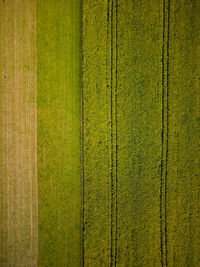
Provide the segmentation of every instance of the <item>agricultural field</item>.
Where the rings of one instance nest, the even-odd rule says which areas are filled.
[[[56,266],[86,266],[90,267],[113,266],[161,266],[200,267],[200,211],[199,121],[200,23],[200,2],[191,0],[136,1],[130,0],[0,0],[0,201],[0,267],[35,266],[43,267]]]

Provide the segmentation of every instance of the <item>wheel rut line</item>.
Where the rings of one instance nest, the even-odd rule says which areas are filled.
[[[170,33],[170,0],[168,0],[168,5],[167,10],[168,18],[167,37],[167,71],[166,69],[167,78],[166,91],[167,89],[166,110],[166,151],[166,155],[165,162],[166,160],[165,179],[165,250],[166,266],[168,266],[168,244],[167,225],[167,189],[168,171],[168,156],[169,138],[169,51]]]
[[[162,145],[161,150],[161,164],[160,183],[160,246],[161,262],[161,266],[163,267],[164,265],[163,256],[163,207],[162,209],[163,203],[163,183],[164,159],[163,160],[164,154],[164,130],[165,124],[164,119],[165,113],[164,106],[165,102],[164,104],[165,97],[164,99],[165,86],[164,82],[165,82],[165,40],[165,0],[163,2],[163,23],[162,44],[162,122],[161,141]]]
[[[84,221],[84,211],[85,213],[84,206],[84,196],[85,198],[84,189],[85,191],[84,184],[84,98],[83,85],[84,87],[83,78],[83,0],[81,0],[80,5],[80,11],[81,21],[80,26],[81,34],[80,38],[81,52],[81,74],[80,72],[81,78],[81,159],[82,185],[82,230],[81,242],[82,244],[82,266],[84,267],[85,264],[84,259],[85,261],[84,254],[84,242],[85,244],[84,235],[85,226]]]
[[[111,115],[111,256],[110,254],[111,260],[111,266],[113,266],[113,259],[114,241],[113,223],[114,215],[113,217],[114,209],[114,177],[113,173],[114,159],[113,150],[114,150],[113,131],[113,0],[111,0],[110,21],[111,32],[110,41],[111,50],[110,61],[111,66],[110,73],[110,85],[111,83],[110,92],[111,110],[110,109]],[[109,3],[110,5],[110,1],[108,1]]]
[[[118,124],[118,112],[117,108],[118,102],[117,94],[118,84],[117,75],[118,75],[117,71],[118,61],[118,0],[116,0],[116,38],[116,47],[115,45],[116,53],[116,63],[115,61],[116,69],[116,74],[115,72],[116,77],[115,96],[115,107],[116,131],[116,148],[115,146],[116,154],[116,192],[116,204],[115,202],[116,208],[116,221],[115,246],[115,267],[117,264],[117,245],[118,239],[117,241],[118,229],[117,230],[118,222],[118,184],[118,128],[117,130]]]

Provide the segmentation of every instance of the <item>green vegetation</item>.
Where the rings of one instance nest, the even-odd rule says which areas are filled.
[[[83,85],[84,132],[84,151],[84,222],[84,260],[85,266],[108,266],[110,261],[111,215],[110,216],[111,198],[111,120],[110,116],[111,106],[110,67],[110,41],[108,40],[107,15],[107,2],[99,0],[97,1],[88,0],[83,2]]]
[[[90,267],[113,266],[162,266],[200,267],[199,192],[200,185],[199,150],[199,73],[200,69],[199,32],[200,1],[148,0],[135,1],[131,0],[6,0],[0,2],[0,52],[1,56],[0,69],[0,196],[1,203],[0,214],[0,266],[37,266],[41,267],[60,266],[85,266]]]
[[[38,115],[38,164],[39,206],[39,266],[81,266],[81,193],[82,189],[81,174],[81,153],[80,149],[81,133],[81,111],[80,98],[81,94],[80,77],[80,64],[81,60],[80,55],[80,1],[76,0],[49,1],[41,0],[37,2],[37,77],[38,95],[37,99]]]
[[[199,266],[199,238],[198,217],[199,203],[198,199],[199,187],[198,147],[199,143],[198,131],[199,103],[198,89],[199,55],[198,47],[199,39],[199,2],[156,1],[92,1],[83,1],[83,72],[84,136],[84,257],[86,266],[155,266]]]
[[[169,129],[168,152],[167,204],[167,208],[168,262],[169,266],[200,266],[200,242],[199,215],[200,203],[199,199],[200,179],[200,167],[198,163],[200,155],[199,144],[200,146],[199,129],[199,118],[200,114],[199,109],[200,100],[199,89],[200,53],[199,47],[200,41],[199,29],[200,30],[199,16],[200,14],[200,1],[171,1],[170,14],[169,57]]]

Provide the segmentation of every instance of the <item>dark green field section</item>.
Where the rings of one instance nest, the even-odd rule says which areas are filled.
[[[81,266],[81,194],[82,189],[81,174],[81,93],[80,71],[81,55],[80,35],[81,33],[80,24],[80,1],[69,0],[57,1],[52,0],[48,1],[37,1],[37,75],[38,93],[37,97],[38,127],[38,167],[39,205],[39,227],[38,231],[39,245],[39,266]]]
[[[198,18],[200,10],[198,1],[122,1],[118,0],[92,1],[83,1],[83,29],[82,33],[83,73],[82,87],[83,91],[83,159],[84,188],[83,195],[84,212],[83,253],[85,266],[200,266],[199,195],[199,99],[199,32],[200,28]]]
[[[200,11],[200,1],[171,1],[170,10],[169,40],[168,59],[169,57],[168,98],[168,143],[167,168],[167,203],[166,207],[167,227],[167,244],[168,266],[200,266],[200,180],[200,167],[199,163],[200,153],[200,82],[200,25],[199,21]]]
[[[82,43],[83,63],[82,68],[83,74],[82,86],[83,92],[83,150],[84,178],[83,203],[84,221],[83,244],[84,262],[85,266],[107,266],[110,261],[111,227],[111,217],[110,213],[111,209],[111,143],[111,107],[110,52],[110,41],[107,36],[110,35],[110,23],[107,12],[107,1],[95,1],[89,0],[83,2]]]
[[[116,251],[117,255],[116,260],[118,266],[160,266],[161,259],[160,240],[161,231],[160,218],[160,202],[162,142],[161,138],[162,130],[162,60],[163,26],[162,22],[163,18],[163,5],[162,1],[118,1],[117,14],[117,67],[117,81],[116,85],[117,97],[116,109],[117,131],[117,200],[116,204],[117,208],[117,238]]]

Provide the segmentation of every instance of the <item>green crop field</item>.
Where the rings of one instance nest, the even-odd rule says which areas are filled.
[[[198,17],[200,4],[193,1],[188,2],[182,1],[98,1],[83,1],[83,44],[84,136],[84,202],[85,206],[84,219],[85,229],[84,236],[85,266],[116,266],[199,266],[199,260],[199,168],[197,164],[199,140],[198,134],[199,98],[199,35],[199,26]]]
[[[81,151],[80,147],[81,137],[81,96],[80,67],[81,57],[80,52],[81,48],[80,43],[80,1],[75,0],[71,1],[56,1],[52,0],[48,1],[43,0],[37,2],[37,77],[38,93],[37,98],[38,116],[38,193],[39,209],[38,216],[39,262],[39,266],[81,266],[81,193],[82,189],[81,174]]]
[[[199,127],[200,117],[199,104],[200,58],[200,1],[190,0],[139,0],[0,0],[0,207],[0,267],[50,267],[75,266],[99,267],[103,266],[152,267],[200,267],[200,262],[200,168],[199,163],[200,149]]]

